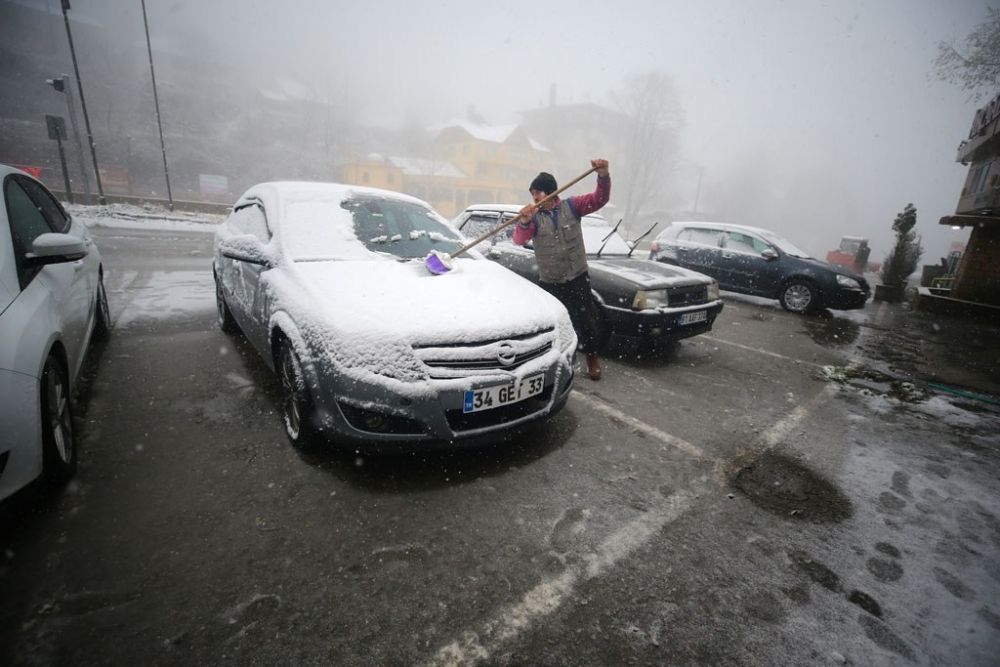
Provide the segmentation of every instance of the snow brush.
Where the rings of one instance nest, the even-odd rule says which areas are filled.
[[[519,213],[512,218],[506,221],[452,253],[442,253],[436,250],[432,250],[425,260],[425,265],[432,274],[439,275],[449,272],[453,268],[452,259],[465,252],[524,217]],[[590,174],[596,171],[598,167],[592,167],[560,188],[546,196],[533,205],[537,207],[556,197],[568,188],[574,185]]]

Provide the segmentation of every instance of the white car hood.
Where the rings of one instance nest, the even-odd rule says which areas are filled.
[[[343,261],[301,262],[293,265],[290,282],[282,287],[280,277],[275,282],[279,297],[289,296],[289,290],[296,290],[298,298],[285,299],[310,310],[307,318],[293,317],[297,321],[308,319],[329,330],[333,336],[362,337],[367,344],[377,341],[423,345],[479,342],[530,333],[553,327],[559,321],[568,326],[568,317],[562,304],[542,289],[493,262],[458,257],[454,269],[442,275],[431,274],[422,261]]]

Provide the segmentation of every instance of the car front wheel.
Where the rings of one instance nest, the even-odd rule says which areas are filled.
[[[779,296],[779,300],[783,308],[793,313],[805,313],[815,311],[819,306],[819,295],[816,286],[809,281],[799,279],[788,282],[782,289]]]
[[[282,392],[282,410],[287,436],[294,445],[302,450],[313,444],[315,434],[312,426],[313,412],[312,401],[301,363],[288,339],[282,341],[278,349],[277,370]]]
[[[105,287],[102,274],[98,279],[97,299],[96,308],[96,318],[95,333],[98,338],[105,339],[109,336],[111,326],[110,311]]]
[[[232,334],[238,332],[238,326],[227,303],[218,274],[215,274],[217,316],[220,327],[223,332]]]
[[[65,484],[75,473],[77,466],[77,450],[74,436],[70,389],[66,373],[60,361],[51,355],[45,362],[42,378],[40,399],[43,454],[43,475],[46,481],[54,486]]]

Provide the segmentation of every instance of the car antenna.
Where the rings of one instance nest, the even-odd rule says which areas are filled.
[[[657,220],[646,232],[641,235],[633,242],[629,252],[628,257],[630,257],[641,240],[652,232],[659,223]]]

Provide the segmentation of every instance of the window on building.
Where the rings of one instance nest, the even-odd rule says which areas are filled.
[[[368,172],[363,172],[361,181],[366,184],[370,182],[370,176]]]
[[[391,173],[387,175],[387,184],[394,184],[394,174]]]

